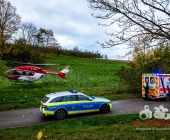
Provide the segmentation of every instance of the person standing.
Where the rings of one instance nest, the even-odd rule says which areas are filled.
[[[147,81],[146,84],[146,86],[144,86],[145,92],[145,100],[149,100],[148,99],[149,85]]]

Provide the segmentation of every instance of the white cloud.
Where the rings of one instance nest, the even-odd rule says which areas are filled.
[[[78,22],[67,21],[67,25],[71,28],[76,32],[80,34],[91,34],[92,31],[91,30],[90,26],[87,25],[82,23]]]
[[[75,40],[74,42],[72,38],[71,40],[69,36],[56,36],[58,42],[63,46],[71,46],[71,47],[66,49],[72,49],[72,45],[73,46],[77,45],[76,44]]]
[[[92,9],[88,8],[87,4],[88,6],[87,0],[49,0],[51,1],[43,0],[9,0],[12,4],[17,9],[17,13],[21,16],[22,20],[22,22],[31,22],[38,28],[51,29],[54,33],[58,41],[61,45],[63,47],[69,49],[71,49],[76,46],[81,50],[94,51],[94,52],[99,51],[101,54],[106,55],[110,58],[118,58],[118,55],[124,55],[126,51],[121,49],[124,48],[120,45],[112,48],[108,48],[104,49],[100,45],[96,43],[98,41],[102,43],[109,40],[112,37],[105,35],[105,31],[109,32],[113,32],[114,26],[105,28],[105,27],[98,26],[98,22],[103,22],[108,23],[109,21],[108,20],[104,20],[102,21],[91,16],[92,11],[93,13]]]

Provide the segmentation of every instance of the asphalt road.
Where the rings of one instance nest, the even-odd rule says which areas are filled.
[[[0,129],[11,128],[18,127],[22,127],[26,126],[39,124],[52,122],[57,121],[54,117],[42,117],[40,113],[39,108],[34,108],[30,109],[16,110],[6,111],[0,112]],[[137,99],[121,100],[116,101],[112,101],[113,107],[113,109],[108,114],[104,114],[105,115],[127,114],[131,114],[138,113],[143,110],[145,105],[148,105],[150,110],[155,112],[154,107],[159,107],[159,105],[163,105],[166,108],[170,110],[170,101],[158,100],[156,100],[146,101],[140,98]],[[91,113],[89,114],[73,115],[68,117],[67,119],[73,119],[89,117],[103,116],[104,115],[99,113]]]

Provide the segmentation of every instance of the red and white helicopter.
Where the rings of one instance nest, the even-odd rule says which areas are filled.
[[[44,74],[49,74],[58,75],[62,78],[65,79],[66,75],[69,71],[68,66],[64,69],[62,71],[56,72],[48,70],[41,69],[41,68],[37,66],[40,65],[38,66],[43,65],[55,65],[53,64],[39,64],[25,63],[21,63],[23,64],[27,64],[23,66],[18,66],[5,72],[5,75],[8,79],[13,80],[16,82],[23,81],[28,81],[30,83],[34,81],[36,81],[43,77]],[[16,63],[18,63],[17,61]]]

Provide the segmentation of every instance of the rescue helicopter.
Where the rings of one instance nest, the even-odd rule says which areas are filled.
[[[39,67],[40,66],[48,65],[46,66],[52,65],[56,65],[54,64],[34,64],[30,63],[14,62],[18,64],[23,64],[22,66],[18,66],[5,72],[5,78],[6,76],[9,80],[13,80],[16,82],[14,83],[21,81],[26,81],[30,83],[31,83],[40,79],[45,75],[43,74],[48,74],[57,75],[64,79],[65,79],[66,75],[69,71],[69,66],[68,66],[64,69],[58,72],[55,71],[45,70]]]

